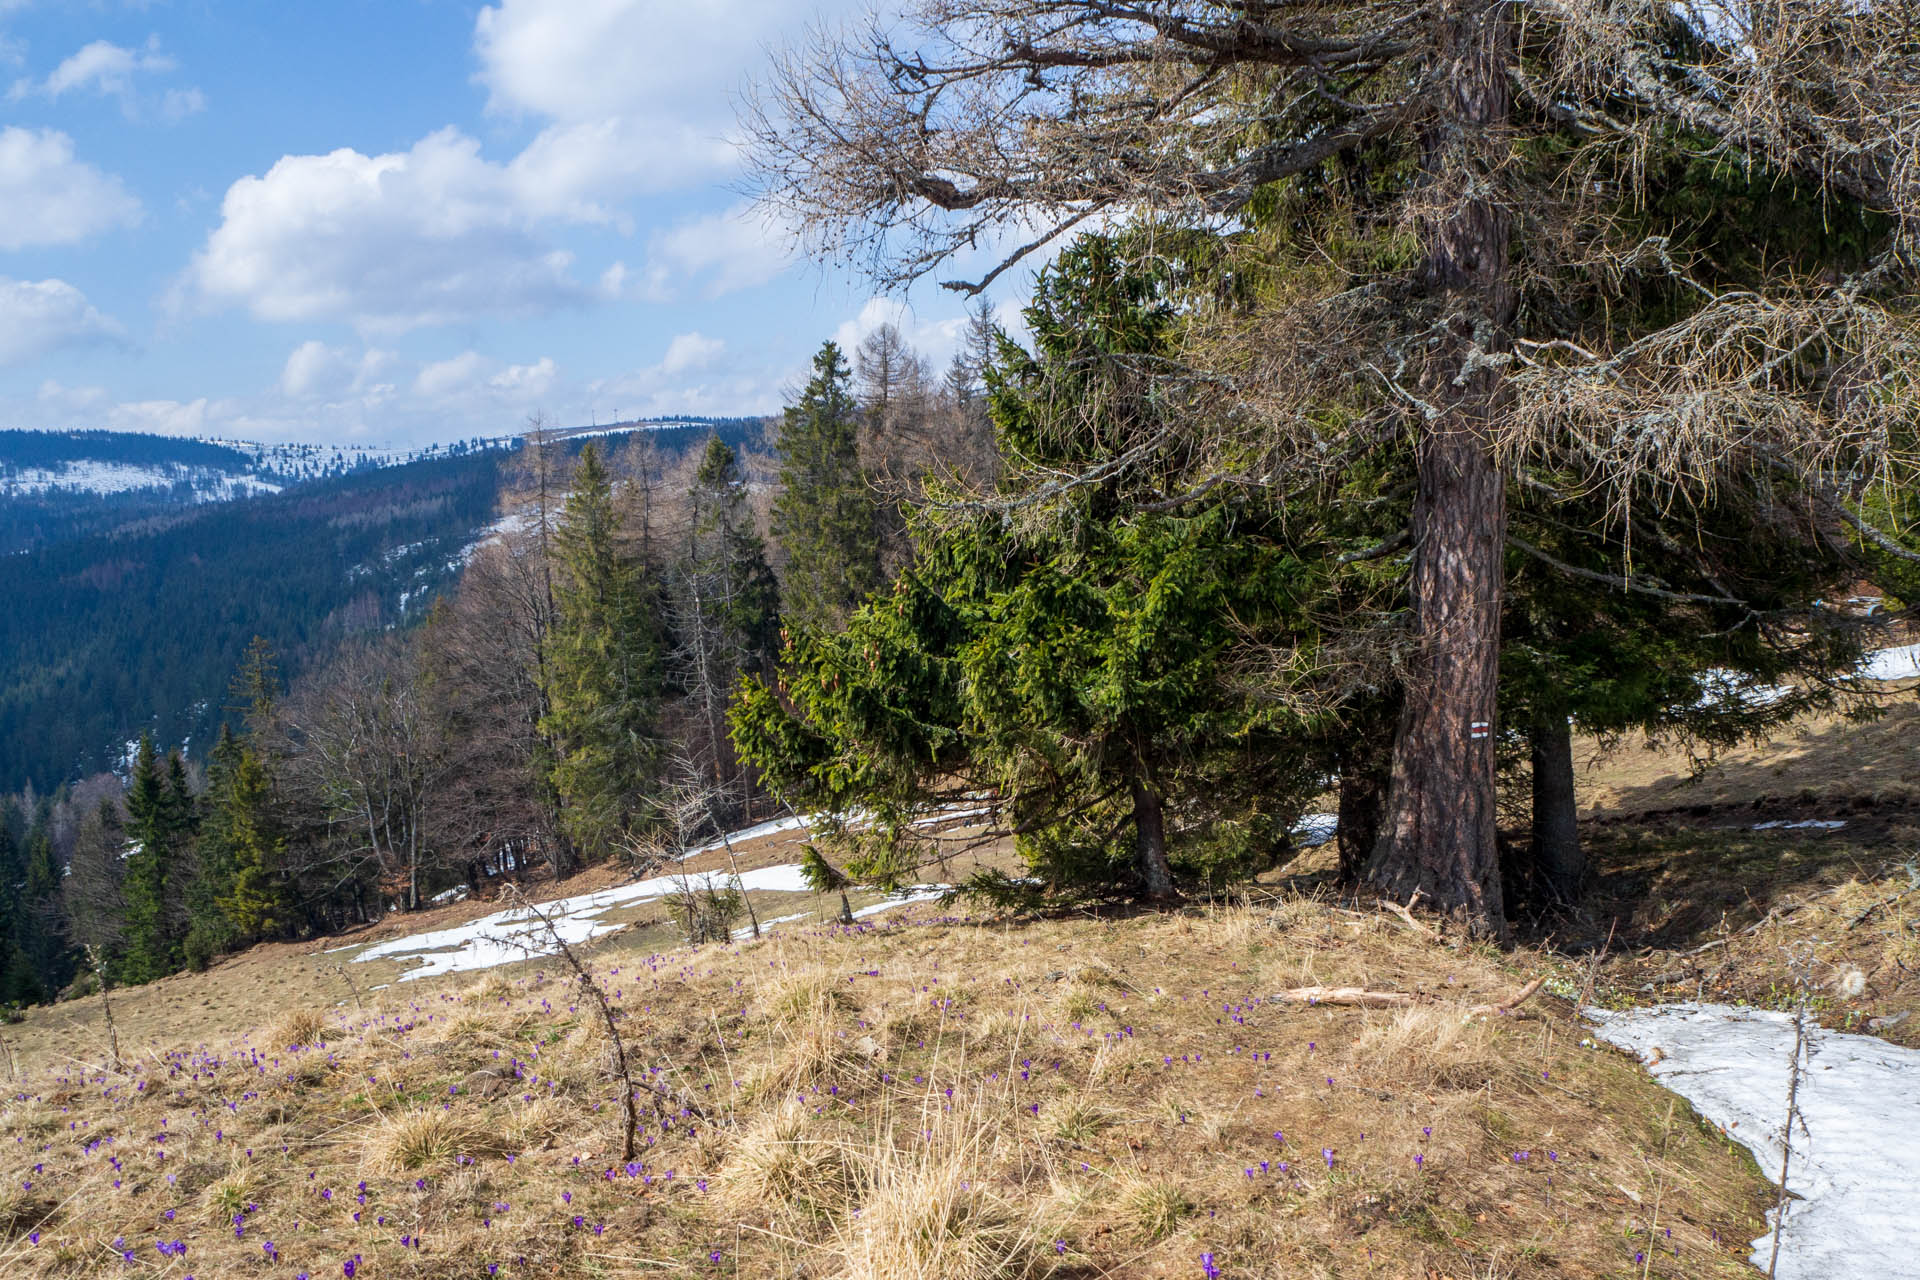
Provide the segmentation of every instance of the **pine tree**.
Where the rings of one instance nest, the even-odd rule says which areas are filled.
[[[127,833],[135,846],[127,858],[123,891],[126,904],[125,947],[119,980],[140,984],[168,974],[180,968],[185,931],[185,845],[194,827],[194,806],[179,751],[170,752],[163,767],[149,735],[141,736],[127,799]]]
[[[783,610],[793,626],[822,630],[840,630],[858,603],[880,585],[880,545],[875,501],[858,460],[859,406],[851,388],[851,374],[837,345],[829,340],[813,359],[813,374],[796,403],[785,409],[779,439],[781,492],[774,502],[771,532],[788,557],[783,580]]]
[[[606,855],[621,837],[646,822],[659,748],[656,720],[660,689],[660,644],[644,565],[622,552],[610,477],[594,444],[584,448],[554,541],[559,565],[555,586],[557,620],[548,640],[549,711],[544,727],[555,743],[554,785],[563,805],[563,822],[576,847],[590,859]]]
[[[726,804],[711,815],[716,821],[731,820],[733,809],[747,799],[740,786],[740,769],[726,730],[727,706],[742,675],[767,671],[779,638],[778,591],[758,533],[734,451],[716,435],[710,437],[688,495],[690,523],[685,559],[673,568],[673,679],[687,697],[689,762],[698,776],[689,780],[725,795]]]

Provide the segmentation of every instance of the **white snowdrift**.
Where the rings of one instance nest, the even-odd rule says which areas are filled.
[[[1920,1053],[1872,1037],[1810,1030],[1811,1055],[1797,1097],[1805,1132],[1796,1124],[1787,1186],[1798,1199],[1787,1202],[1778,1280],[1915,1280],[1920,1277],[1920,1198]],[[1715,1005],[1682,1004],[1620,1012],[1589,1011],[1603,1040],[1641,1055],[1651,1074],[1751,1151],[1768,1178],[1778,1178],[1794,1030],[1791,1014]],[[1753,1261],[1764,1270],[1772,1247],[1770,1234],[1754,1242]]]
[[[546,926],[526,908],[509,908],[461,925],[373,944],[351,958],[357,962],[383,958],[418,963],[401,974],[400,981],[485,969],[555,952]],[[614,911],[654,902],[678,892],[683,882],[699,890],[710,882],[719,889],[734,883],[729,873],[717,872],[658,876],[609,889],[538,904],[556,932],[570,947],[620,928],[621,921],[609,918]],[[799,865],[784,864],[741,872],[738,884],[747,891],[762,893],[801,893],[810,891]],[[856,919],[898,907],[931,901],[949,890],[947,885],[915,885],[896,896],[854,911]],[[763,927],[805,918],[808,912],[763,922]],[[757,828],[731,836],[736,842],[766,832]],[[763,824],[779,831],[793,827]]]
[[[510,908],[455,927],[413,935],[375,944],[352,958],[357,962],[383,958],[422,961],[401,976],[402,981],[488,968],[551,952],[551,944],[545,926],[525,908]],[[620,922],[606,917],[613,911],[659,900],[677,891],[683,880],[702,887],[707,877],[697,874],[654,877],[605,890],[540,904],[540,910],[553,922],[554,930],[570,946],[618,929]],[[780,865],[742,872],[740,881],[745,890],[761,892],[804,892],[808,889],[798,865]],[[717,887],[730,883],[730,877],[714,874]]]
[[[1896,681],[1920,678],[1920,643],[1877,651],[1869,654],[1855,674],[1860,678],[1881,681]]]

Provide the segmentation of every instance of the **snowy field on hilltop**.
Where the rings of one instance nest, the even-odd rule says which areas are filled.
[[[191,485],[197,501],[219,501],[281,492],[281,485],[250,475],[229,473],[210,468],[163,464],[146,465],[87,459],[67,462],[58,466],[18,468],[0,476],[0,496],[36,496],[51,492],[89,493],[104,496],[150,489],[169,489],[182,482]]]

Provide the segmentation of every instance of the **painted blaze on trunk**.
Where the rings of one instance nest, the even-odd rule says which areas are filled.
[[[1419,489],[1413,512],[1412,609],[1415,645],[1405,676],[1410,688],[1396,736],[1387,814],[1367,874],[1384,891],[1406,900],[1416,891],[1482,933],[1504,934],[1505,921],[1495,837],[1495,721],[1506,512],[1504,482],[1495,459],[1491,430],[1504,396],[1497,357],[1507,349],[1515,302],[1508,269],[1509,217],[1495,194],[1509,106],[1506,72],[1513,58],[1513,24],[1504,4],[1470,0],[1442,12],[1437,56],[1452,67],[1423,145],[1428,209],[1421,225],[1426,249],[1418,283],[1439,306],[1419,394],[1426,406],[1416,453]]]

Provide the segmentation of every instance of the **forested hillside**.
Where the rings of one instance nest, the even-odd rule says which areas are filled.
[[[50,791],[64,781],[121,764],[142,732],[203,758],[223,711],[226,686],[251,638],[265,639],[291,677],[350,636],[384,630],[422,618],[435,593],[458,574],[477,537],[495,520],[501,473],[514,454],[497,440],[437,446],[412,462],[383,467],[368,453],[217,443],[105,432],[0,432],[0,594],[10,605],[0,616],[0,789]],[[676,453],[705,438],[706,427],[683,426],[650,433],[663,453]],[[170,487],[78,487],[85,477],[126,480],[135,471],[178,477]],[[219,476],[247,483],[236,499],[207,488]],[[742,441],[757,424],[744,420],[722,424],[725,435]],[[28,490],[22,476],[64,481]]]
[[[281,495],[166,512],[115,530],[62,541],[0,559],[0,593],[10,604],[0,617],[0,777],[47,791],[64,779],[120,762],[129,740],[149,731],[164,742],[208,744],[228,681],[252,636],[264,636],[293,671],[349,633],[392,625],[459,569],[466,548],[492,517],[501,454],[478,454],[327,481]]]

